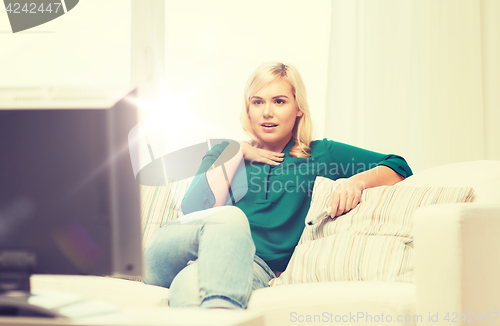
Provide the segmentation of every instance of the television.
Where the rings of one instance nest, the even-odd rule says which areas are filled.
[[[76,88],[0,89],[0,315],[14,315],[61,316],[56,309],[47,309],[32,304],[29,279],[31,274],[72,274],[118,276],[142,276],[142,251],[139,185],[134,176],[129,150],[128,135],[131,129],[138,124],[138,110],[132,99],[136,92],[128,87],[112,88]]]

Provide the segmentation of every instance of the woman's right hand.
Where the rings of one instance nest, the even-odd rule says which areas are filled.
[[[239,141],[240,147],[241,147],[243,156],[245,160],[255,161],[271,165],[279,165],[284,159],[284,153],[280,153],[253,147],[247,142],[243,141]]]

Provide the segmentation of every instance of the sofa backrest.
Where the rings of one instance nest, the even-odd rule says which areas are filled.
[[[500,161],[490,160],[481,160],[477,161],[473,161],[447,164],[429,168],[419,172],[397,184],[397,185],[412,186],[418,187],[423,186],[465,186],[474,188],[473,203],[500,203]]]

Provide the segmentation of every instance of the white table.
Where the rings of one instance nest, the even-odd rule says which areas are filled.
[[[164,326],[264,326],[264,321],[262,315],[247,311],[238,311],[223,309],[180,308],[179,308],[127,308],[116,313],[78,319],[72,319],[68,320],[60,319],[27,318],[0,318],[0,325],[62,325],[95,326],[130,326],[128,325],[147,326],[151,325]]]
[[[96,311],[102,306],[105,313],[98,315],[88,314],[81,317],[76,317],[69,319],[0,317],[0,325],[68,325],[117,326],[134,325],[143,326],[154,325],[179,326],[264,326],[263,316],[258,313],[245,310],[189,308],[172,308],[168,306],[168,289],[160,287],[149,286],[139,282],[106,277],[90,276],[50,275],[34,275],[31,279],[32,293],[38,293],[60,291],[64,294],[72,295],[90,300],[89,311]]]

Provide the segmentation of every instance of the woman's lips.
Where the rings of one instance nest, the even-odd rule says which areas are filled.
[[[274,131],[274,130],[277,126],[278,125],[271,127],[267,127],[263,125],[260,127],[264,128],[262,129],[267,132]]]

